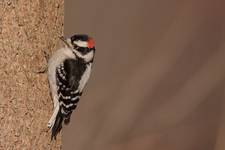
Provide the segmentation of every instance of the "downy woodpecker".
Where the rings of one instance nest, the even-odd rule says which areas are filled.
[[[50,139],[56,139],[57,134],[60,132],[63,123],[68,124],[73,110],[76,108],[85,86],[90,76],[93,61],[95,52],[94,40],[87,35],[78,34],[66,39],[62,39],[65,43],[66,46],[56,51],[48,61],[48,77],[50,88],[51,97],[52,97],[54,105],[54,111],[48,123],[48,126],[51,130],[52,134]]]

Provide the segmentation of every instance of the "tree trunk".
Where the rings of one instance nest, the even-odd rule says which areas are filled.
[[[52,1],[44,0],[1,0],[0,3],[0,126],[0,149],[9,150],[7,149],[13,150],[30,149],[34,150],[39,149],[60,149],[61,145],[61,136],[59,135],[56,141],[50,141],[50,132],[47,127],[47,122],[51,115],[53,105],[49,94],[48,83],[46,74],[41,74],[35,73],[41,70],[46,66],[47,62],[45,58],[45,52],[50,54],[60,46],[60,42],[58,36],[62,35],[63,31],[64,5],[64,0],[58,0]]]

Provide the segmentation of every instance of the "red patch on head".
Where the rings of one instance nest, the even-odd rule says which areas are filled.
[[[93,48],[94,46],[94,41],[91,37],[88,41],[88,48]]]

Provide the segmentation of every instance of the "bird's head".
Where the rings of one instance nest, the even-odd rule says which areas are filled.
[[[76,56],[82,59],[84,59],[84,61],[89,62],[93,60],[95,50],[94,41],[92,38],[87,35],[83,34],[76,34],[72,36],[71,37],[64,40],[61,38],[66,44],[70,49],[71,47],[71,49]]]

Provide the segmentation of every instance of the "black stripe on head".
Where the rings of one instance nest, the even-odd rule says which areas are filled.
[[[88,35],[84,34],[75,34],[77,35],[73,35],[71,38],[71,42],[73,43],[75,41],[88,41],[89,37]]]
[[[90,52],[91,51],[93,50],[91,49],[90,49],[87,47],[76,47],[77,52],[78,51],[83,55],[84,55]]]

